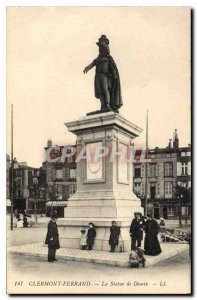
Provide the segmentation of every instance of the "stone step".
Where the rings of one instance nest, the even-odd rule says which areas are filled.
[[[129,261],[128,263],[129,256],[129,252],[118,252],[112,253],[104,251],[98,251],[92,250],[92,251],[76,249],[72,249],[60,248],[57,252],[56,258],[67,261],[73,261],[93,263],[104,264],[114,266],[125,267],[129,267]],[[162,253],[157,256],[145,256],[146,260],[146,266],[154,265],[160,262],[170,258],[182,252],[190,250],[188,244],[179,244],[175,243],[163,244],[161,242]],[[44,243],[37,243],[35,244],[31,244],[16,246],[9,247],[8,250],[11,253],[22,255],[30,256],[43,257],[47,259],[48,248],[42,245]]]

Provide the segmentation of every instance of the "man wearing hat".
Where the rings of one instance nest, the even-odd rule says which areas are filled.
[[[46,237],[45,244],[48,244],[48,262],[52,262],[56,261],[55,254],[56,256],[56,250],[60,248],[59,240],[59,236],[56,221],[57,217],[57,213],[56,212],[52,212],[51,215],[51,219],[48,224],[48,229]]]
[[[141,218],[141,213],[137,212],[135,213],[134,214],[135,218],[132,221],[130,228],[130,234],[132,241],[131,246],[131,250],[135,250],[136,248],[141,247],[141,242],[143,238],[143,220]]]
[[[122,102],[121,91],[119,73],[116,65],[113,59],[110,55],[109,43],[109,39],[105,35],[101,35],[97,44],[99,48],[99,56],[90,64],[84,69],[84,73],[86,73],[96,65],[95,84],[95,97],[101,100],[101,111],[108,111],[112,110],[118,113],[118,109],[124,104]]]

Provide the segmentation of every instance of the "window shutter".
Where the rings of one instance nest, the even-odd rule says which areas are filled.
[[[160,168],[159,163],[157,163],[156,170],[156,176],[160,177],[159,176]]]
[[[171,181],[169,184],[169,194],[170,198],[172,198],[173,190],[173,186]]]
[[[143,182],[141,185],[141,195],[144,196],[145,194],[145,184]]]
[[[150,185],[148,181],[147,186],[147,197],[150,198]]]
[[[160,196],[160,184],[161,183],[157,182],[156,187],[156,193],[158,199]]]
[[[141,166],[141,177],[145,177],[145,165],[143,163]]]
[[[177,162],[177,176],[181,176],[182,172],[182,166],[181,162]]]
[[[147,176],[150,177],[150,165],[148,163],[147,168]]]
[[[191,175],[191,162],[188,162],[188,175]]]

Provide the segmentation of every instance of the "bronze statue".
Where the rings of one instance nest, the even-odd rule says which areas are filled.
[[[115,112],[119,112],[119,108],[123,105],[122,101],[121,92],[119,73],[116,65],[110,53],[109,46],[109,41],[105,35],[103,35],[99,38],[99,42],[95,43],[99,46],[99,54],[97,58],[90,64],[86,66],[83,72],[86,73],[96,65],[95,84],[95,97],[101,100],[101,111],[108,111],[112,110]]]

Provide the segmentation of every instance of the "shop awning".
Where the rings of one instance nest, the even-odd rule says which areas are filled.
[[[53,207],[66,207],[67,205],[67,201],[50,201],[46,203],[47,208],[48,207],[52,206]]]
[[[35,203],[36,201],[36,203],[41,202],[46,202],[46,200],[42,198],[34,199],[36,198],[29,198],[29,200],[28,198],[29,202],[31,202]]]

